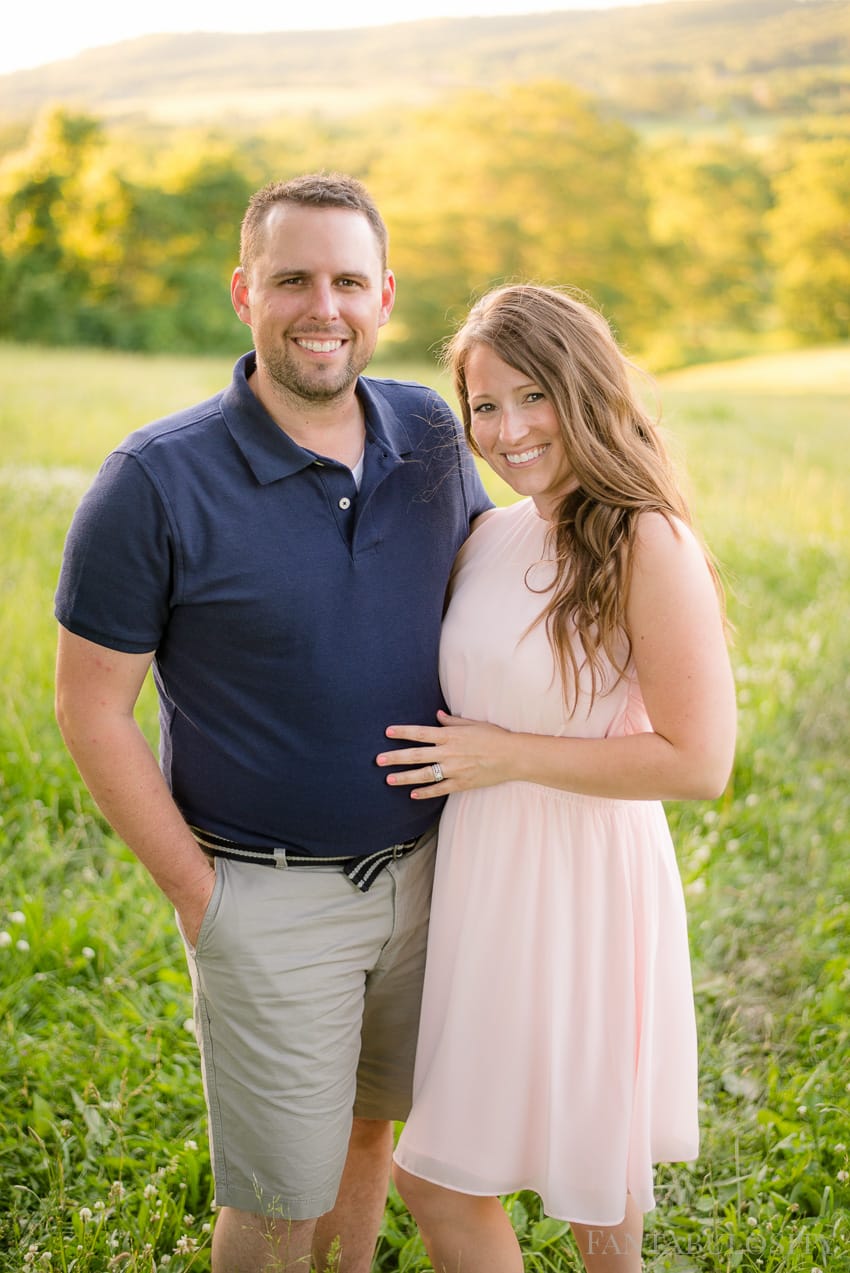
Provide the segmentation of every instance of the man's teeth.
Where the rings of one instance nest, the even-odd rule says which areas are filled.
[[[300,338],[296,342],[301,347],[312,352],[325,353],[334,352],[340,348],[343,342],[339,339],[319,341]]]
[[[525,463],[542,455],[547,448],[546,444],[518,453],[505,453],[505,459],[508,464],[517,465]]]

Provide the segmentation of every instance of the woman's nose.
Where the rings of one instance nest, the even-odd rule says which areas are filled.
[[[528,433],[528,428],[521,412],[511,407],[504,407],[501,413],[499,433],[503,443],[507,445],[513,445],[527,437]]]

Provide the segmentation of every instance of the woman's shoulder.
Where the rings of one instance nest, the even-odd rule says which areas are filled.
[[[631,593],[637,587],[653,580],[666,581],[672,586],[680,588],[688,577],[711,577],[708,553],[694,529],[684,520],[676,515],[647,510],[639,515],[635,529]]]
[[[640,553],[647,554],[663,553],[685,547],[686,551],[699,544],[695,533],[685,520],[675,514],[650,509],[639,513],[635,523],[635,548]]]
[[[491,508],[476,518],[472,524],[473,533],[487,525],[490,534],[497,534],[532,516],[537,517],[533,502],[529,497],[508,505]]]

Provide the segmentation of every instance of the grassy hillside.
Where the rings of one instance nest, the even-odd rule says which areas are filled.
[[[850,35],[843,0],[682,0],[613,10],[546,13],[517,17],[442,19],[342,31],[223,35],[209,34],[153,35],[89,51],[69,60],[0,77],[0,121],[30,116],[47,101],[62,101],[109,118],[185,122],[226,118],[230,127],[270,119],[282,111],[348,115],[393,102],[409,105],[457,88],[550,78],[565,80],[601,97],[623,116],[653,118],[704,112],[730,117],[838,113],[850,90]]]

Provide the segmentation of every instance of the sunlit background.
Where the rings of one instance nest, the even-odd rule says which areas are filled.
[[[43,6],[18,7],[13,23],[7,23],[0,46],[0,74],[73,56],[84,50],[153,33],[203,31],[236,33],[320,29],[342,29],[448,17],[509,15],[536,12],[607,8],[642,0],[520,0],[406,0],[402,7],[397,0],[362,0],[355,6],[334,3],[317,5],[259,0],[246,8],[216,0],[206,3],[201,0],[159,0],[136,6],[94,4],[89,0],[77,5],[53,4],[47,16]]]
[[[504,280],[528,279],[577,287],[603,309],[629,351],[655,369],[846,339],[850,333],[850,127],[850,28],[834,0],[683,1],[642,5],[562,4],[532,13],[533,0],[408,5],[400,24],[390,3],[374,0],[351,11],[319,6],[257,5],[244,15],[222,5],[156,3],[133,10],[62,7],[47,22],[35,5],[18,15],[1,48],[7,63],[37,60],[39,65],[0,76],[0,265],[5,286],[0,337],[26,342],[192,353],[239,353],[246,336],[226,300],[242,212],[251,191],[268,180],[320,168],[352,171],[373,191],[388,222],[399,301],[379,347],[386,358],[428,358],[479,292]]]

